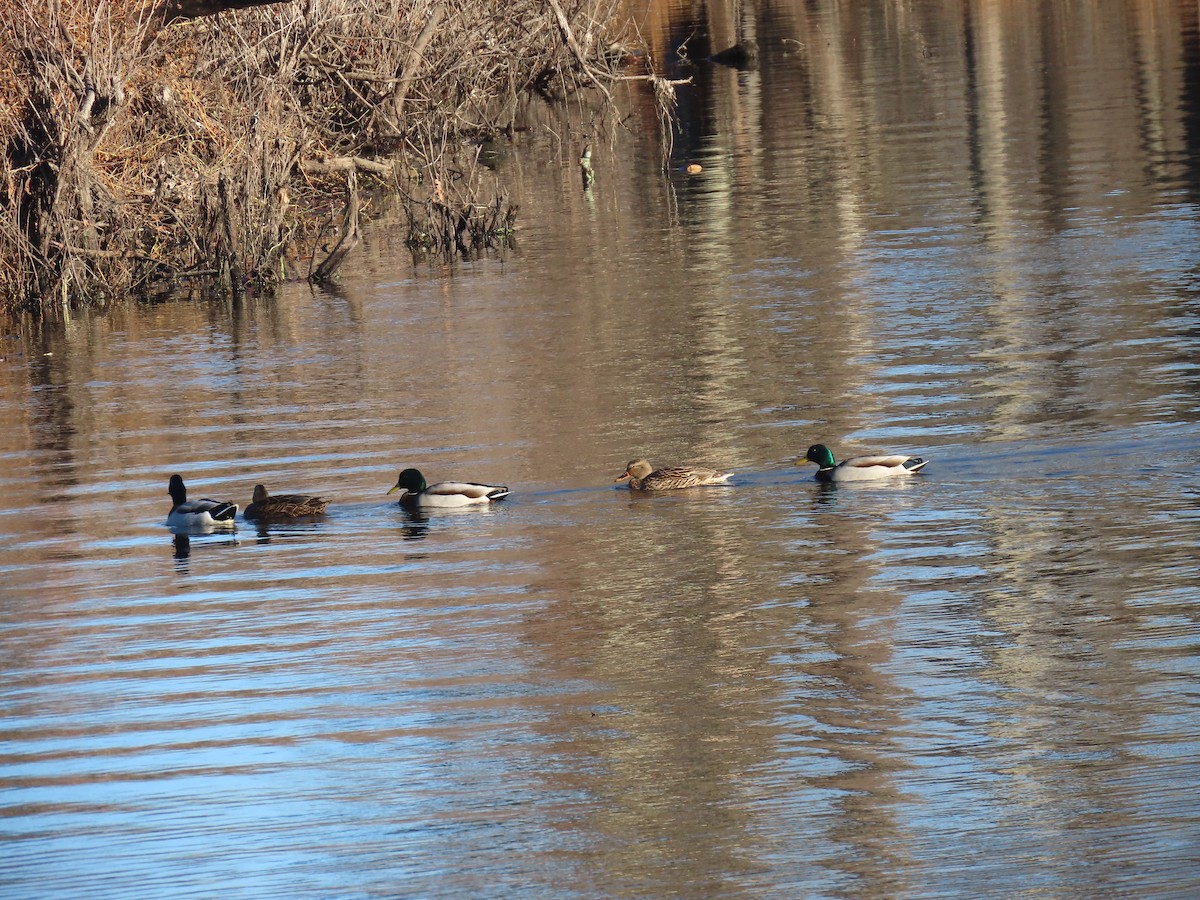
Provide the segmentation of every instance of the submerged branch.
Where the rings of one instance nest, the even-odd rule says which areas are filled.
[[[360,202],[355,168],[346,169],[346,186],[347,196],[342,229],[338,242],[326,258],[316,269],[311,276],[311,280],[316,283],[328,283],[351,251],[360,241]]]
[[[307,174],[314,175],[328,174],[336,172],[346,172],[361,171],[382,178],[392,177],[393,168],[390,164],[378,162],[360,157],[332,157],[316,160],[306,160],[301,163],[301,170]]]

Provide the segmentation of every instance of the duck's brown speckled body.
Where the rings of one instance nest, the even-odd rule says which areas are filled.
[[[629,489],[637,491],[658,491],[727,483],[732,474],[697,466],[669,466],[655,469],[644,459],[629,461],[625,470],[615,481],[628,481]]]

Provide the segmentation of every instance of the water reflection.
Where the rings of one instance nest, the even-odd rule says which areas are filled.
[[[405,523],[401,528],[402,540],[411,541],[422,540],[428,535],[430,528],[429,523],[431,517],[430,513],[419,508],[397,504]]]
[[[257,544],[263,545],[270,544],[273,538],[281,538],[285,539],[290,536],[301,536],[310,535],[318,531],[321,524],[327,521],[327,515],[294,517],[284,521],[261,519],[252,522]]]
[[[199,544],[206,551],[212,548],[227,548],[239,546],[240,540],[236,534],[232,534],[228,530],[202,531],[188,531],[174,530],[172,537],[172,554],[177,574],[184,575],[192,575],[190,562],[193,551],[193,545],[192,538],[207,535]]]

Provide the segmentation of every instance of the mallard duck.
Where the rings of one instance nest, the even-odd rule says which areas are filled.
[[[629,461],[624,472],[613,481],[618,482],[628,480],[629,489],[639,491],[656,491],[685,488],[704,485],[726,484],[733,473],[722,473],[715,470],[694,466],[671,466],[655,469],[644,459]]]
[[[824,444],[816,444],[809,448],[803,460],[797,460],[798,463],[811,462],[817,465],[816,479],[823,482],[834,482],[872,480],[893,476],[915,474],[927,464],[927,460],[917,457],[898,455],[886,455],[853,457],[836,464],[833,453]]]
[[[456,507],[477,504],[484,504],[507,497],[510,492],[508,486],[460,482],[442,482],[427,486],[425,478],[419,470],[410,468],[400,472],[397,482],[387,493],[402,492],[399,503],[431,507]]]
[[[202,527],[207,528],[234,528],[238,505],[232,502],[225,502],[208,499],[188,500],[184,481],[178,473],[170,477],[168,492],[172,499],[173,504],[167,519],[167,526],[182,528]]]
[[[244,512],[244,518],[264,520],[302,518],[324,515],[329,501],[319,497],[296,494],[270,495],[263,484],[257,484],[254,489],[252,502]]]

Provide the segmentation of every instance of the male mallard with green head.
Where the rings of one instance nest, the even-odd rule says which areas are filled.
[[[811,462],[819,466],[815,476],[818,481],[835,482],[874,480],[899,475],[911,475],[920,471],[929,462],[919,457],[900,455],[886,455],[853,457],[837,463],[831,450],[824,444],[815,444],[809,448],[803,461],[798,459],[797,463]]]
[[[400,472],[397,482],[387,493],[402,492],[399,502],[403,504],[430,507],[458,507],[477,504],[485,504],[507,497],[510,492],[508,486],[461,482],[443,482],[427,485],[425,478],[420,471],[413,467]]]

